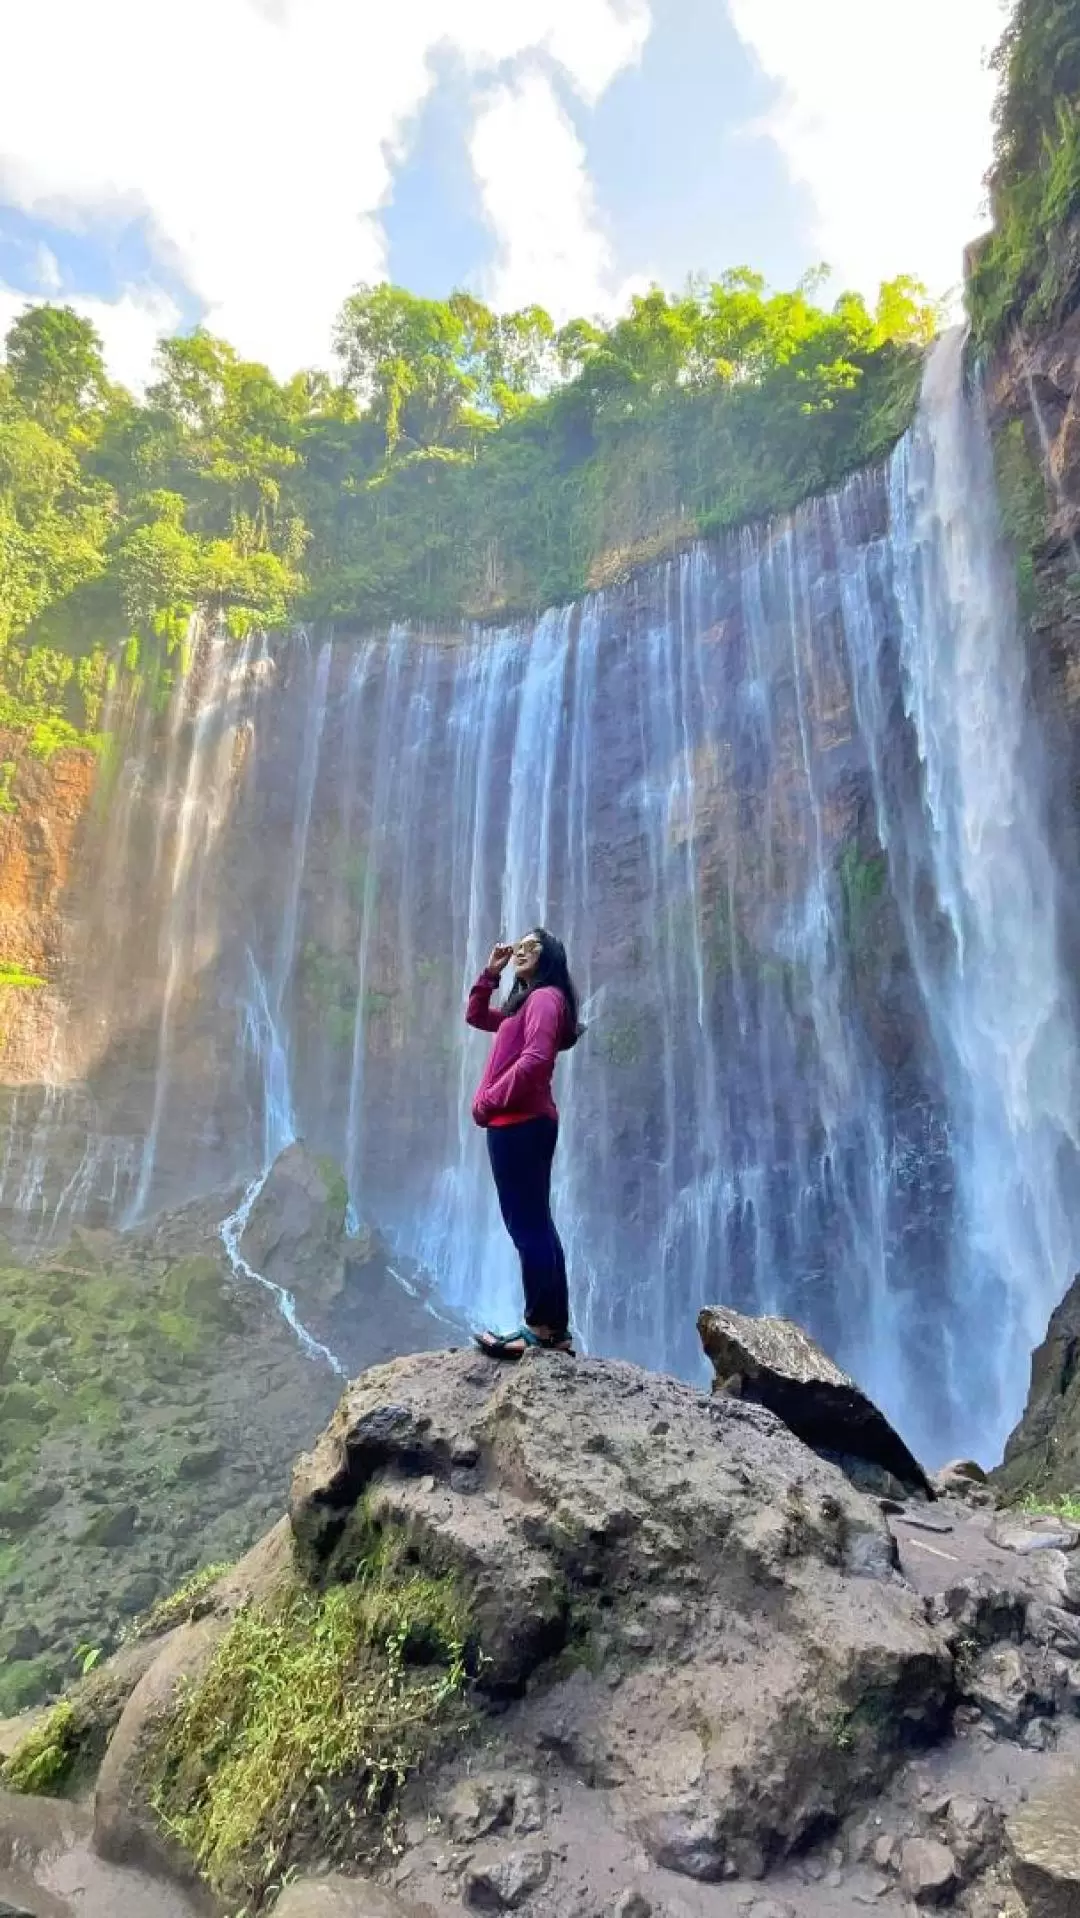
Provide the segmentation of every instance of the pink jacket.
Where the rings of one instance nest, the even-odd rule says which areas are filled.
[[[544,1116],[558,1118],[551,1088],[557,1054],[572,1044],[566,1001],[557,987],[536,987],[517,1011],[510,1015],[490,1002],[500,981],[485,970],[473,986],[467,1003],[466,1020],[472,1028],[497,1034],[472,1109],[474,1122],[484,1128],[503,1115],[521,1120]]]

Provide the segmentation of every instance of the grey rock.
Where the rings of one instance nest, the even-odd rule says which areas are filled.
[[[653,1906],[646,1894],[638,1888],[630,1887],[623,1891],[617,1898],[612,1908],[612,1918],[652,1918]]]
[[[1025,1902],[1028,1918],[1075,1918],[1080,1909],[1080,1771],[1074,1769],[1030,1797],[1005,1822],[1013,1881]]]
[[[1080,1541],[1080,1529],[1054,1516],[1040,1517],[1016,1512],[1003,1512],[996,1515],[991,1521],[987,1529],[988,1540],[1000,1548],[1024,1556],[1037,1552],[1053,1550],[1067,1552],[1074,1550]]]
[[[900,1864],[900,1882],[902,1890],[919,1905],[941,1903],[950,1896],[957,1882],[956,1860],[948,1847],[933,1839],[914,1837],[906,1840],[902,1846]]]
[[[1071,1659],[1080,1659],[1080,1618],[1058,1606],[1034,1599],[1027,1607],[1025,1636],[1033,1642]]]
[[[993,1647],[983,1653],[963,1682],[963,1695],[980,1710],[993,1728],[1010,1736],[1018,1736],[1032,1719],[1055,1711],[1062,1696],[1062,1675],[1052,1657],[1028,1647],[1006,1646]]]
[[[953,1668],[916,1595],[892,1575],[892,1543],[882,1513],[763,1408],[720,1397],[707,1401],[690,1387],[617,1362],[554,1363],[542,1355],[505,1370],[463,1351],[407,1359],[371,1370],[347,1388],[328,1430],[293,1475],[291,1521],[301,1569],[320,1581],[350,1566],[370,1521],[407,1532],[416,1562],[459,1574],[468,1585],[475,1634],[486,1656],[479,1687],[516,1696],[567,1642],[574,1623],[567,1595],[598,1590],[612,1596],[602,1627],[616,1648],[647,1594],[650,1620],[662,1617],[653,1595],[672,1600],[671,1619],[684,1627],[671,1654],[656,1647],[648,1663],[627,1660],[616,1688],[587,1662],[537,1688],[529,1707],[529,1736],[593,1787],[613,1792],[616,1818],[657,1861],[710,1881],[732,1868],[750,1877],[842,1818],[893,1769],[898,1743],[943,1729]],[[457,1492],[451,1475],[450,1450],[464,1430],[477,1434],[484,1460],[484,1491]],[[872,1688],[877,1708],[847,1738],[836,1735],[847,1702]],[[668,1427],[662,1444],[649,1434],[659,1418]]]
[[[769,1898],[754,1900],[748,1909],[748,1918],[797,1918],[795,1908],[786,1902]]]
[[[960,1871],[965,1875],[984,1868],[996,1857],[1001,1845],[1003,1825],[1001,1810],[987,1801],[968,1796],[958,1795],[950,1799],[946,1816],[946,1837]]]
[[[714,1368],[714,1391],[734,1391],[737,1396],[768,1408],[808,1445],[859,1460],[886,1472],[907,1490],[932,1498],[934,1494],[926,1473],[878,1408],[795,1322],[779,1318],[753,1318],[719,1306],[702,1309],[697,1324],[703,1347]]]
[[[471,1843],[501,1827],[509,1827],[514,1810],[515,1794],[512,1781],[501,1774],[480,1774],[461,1781],[450,1793],[444,1803],[443,1812],[450,1838],[457,1843]]]
[[[517,1909],[546,1882],[550,1872],[550,1855],[544,1851],[523,1850],[510,1852],[491,1852],[475,1857],[465,1872],[463,1886],[465,1903],[475,1910],[493,1912]]]
[[[402,1901],[395,1893],[375,1884],[335,1875],[323,1878],[309,1878],[296,1881],[286,1888],[275,1907],[276,1918],[424,1918],[420,1908]]]
[[[1035,1491],[1043,1497],[1072,1491],[1080,1480],[1080,1370],[1075,1359],[1080,1346],[1080,1278],[1076,1278],[1052,1316],[1044,1342],[1032,1355],[1030,1390],[1023,1418],[1007,1442],[1003,1464],[994,1475],[994,1482],[1010,1492]]]

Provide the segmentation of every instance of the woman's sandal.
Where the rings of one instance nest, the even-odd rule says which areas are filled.
[[[519,1362],[527,1349],[537,1349],[556,1352],[569,1357],[576,1356],[571,1340],[567,1337],[561,1339],[541,1337],[531,1328],[524,1325],[511,1334],[500,1336],[487,1331],[474,1335],[474,1341],[480,1351],[489,1357],[506,1362]],[[510,1349],[520,1344],[521,1350]]]

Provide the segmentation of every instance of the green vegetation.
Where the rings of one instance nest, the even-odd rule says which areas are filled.
[[[1072,1524],[1080,1525],[1080,1488],[1071,1493],[1042,1496],[1029,1491],[1018,1501],[1019,1509],[1041,1516],[1057,1516]]]
[[[157,1603],[145,1617],[137,1622],[134,1635],[139,1638],[148,1638],[163,1635],[178,1626],[193,1621],[209,1609],[209,1597],[213,1589],[233,1567],[228,1562],[210,1564],[195,1573],[177,1590]]]
[[[999,342],[1015,325],[1035,325],[1052,320],[1064,311],[1080,267],[1080,24],[1073,0],[1019,0],[992,61],[1000,80],[995,113],[995,159],[988,180],[995,230],[978,248],[970,271],[967,295],[976,343],[985,349]]]
[[[383,1541],[375,1544],[351,1581],[320,1592],[296,1583],[273,1599],[239,1612],[220,1642],[204,1675],[182,1694],[152,1763],[149,1781],[153,1805],[165,1828],[188,1850],[215,1891],[259,1910],[298,1856],[354,1859],[379,1848],[404,1781],[439,1741],[465,1725],[467,1608],[452,1580],[427,1577],[408,1566],[397,1549]]]
[[[0,960],[0,988],[31,990],[41,988],[47,983],[45,979],[30,972],[16,962]]]
[[[885,890],[888,869],[885,853],[864,854],[855,843],[846,846],[840,857],[838,869],[840,882],[844,939],[850,953],[857,959],[863,955],[876,903]]]
[[[96,332],[68,307],[29,308],[9,329],[0,377],[0,723],[41,756],[74,743],[100,747],[121,681],[159,701],[169,689],[197,608],[238,636],[307,616],[373,626],[394,617],[454,621],[558,602],[687,537],[790,506],[885,452],[910,420],[922,351],[937,318],[919,286],[903,277],[883,287],[874,313],[854,294],[820,306],[820,274],[774,295],[744,268],[672,297],[654,289],[609,328],[578,320],[557,332],[541,308],[498,316],[464,293],[432,302],[387,285],[361,288],[346,302],[334,334],[341,379],[304,371],[283,383],[203,331],[160,344],[155,378],[141,402],[108,381]]]
[[[55,1793],[68,1777],[77,1753],[77,1723],[75,1710],[70,1703],[60,1702],[23,1738],[10,1757],[0,1768],[0,1786],[12,1792],[30,1795],[49,1795]]]

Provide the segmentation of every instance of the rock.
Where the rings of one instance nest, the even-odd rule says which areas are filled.
[[[486,1912],[516,1910],[546,1882],[550,1872],[550,1856],[547,1852],[529,1850],[506,1852],[492,1850],[474,1857],[464,1874],[463,1889],[465,1903],[475,1910]]]
[[[992,1520],[987,1530],[988,1539],[999,1548],[1025,1556],[1035,1552],[1053,1550],[1066,1552],[1074,1550],[1080,1540],[1080,1529],[1055,1516],[1042,1517],[1014,1512],[1000,1512]]]
[[[1002,1832],[1002,1816],[999,1808],[984,1800],[959,1795],[950,1799],[946,1816],[946,1832],[949,1846],[963,1876],[982,1869],[994,1860],[1000,1847]]]
[[[918,1904],[937,1904],[945,1901],[957,1883],[956,1860],[948,1847],[933,1839],[914,1837],[903,1841],[900,1862],[900,1882],[902,1890]]]
[[[747,1918],[797,1918],[795,1908],[788,1903],[770,1899],[755,1899],[748,1908]]]
[[[1018,1736],[1033,1717],[1056,1711],[1063,1692],[1061,1675],[1049,1657],[1030,1647],[995,1646],[982,1654],[962,1682],[962,1695],[978,1708],[994,1728],[1010,1736]]]
[[[534,1357],[505,1370],[464,1351],[407,1359],[373,1370],[349,1387],[326,1434],[294,1475],[290,1514],[301,1568],[317,1580],[351,1575],[371,1523],[407,1533],[414,1562],[458,1573],[469,1593],[475,1637],[484,1655],[479,1689],[513,1700],[544,1667],[529,1704],[529,1736],[592,1784],[613,1791],[617,1816],[657,1861],[706,1880],[733,1868],[751,1876],[840,1818],[893,1767],[899,1748],[942,1727],[952,1666],[917,1597],[893,1576],[893,1545],[881,1512],[763,1408],[717,1397],[621,1363]],[[614,1690],[588,1658],[560,1677],[548,1661],[601,1631],[613,1645],[645,1606],[664,1626],[649,1660],[628,1665]],[[484,1459],[484,1491],[461,1488],[451,1453],[463,1434],[474,1439]]]
[[[988,1474],[977,1461],[966,1459],[957,1459],[944,1465],[936,1476],[940,1479],[947,1479],[960,1483],[986,1486],[989,1482]]]
[[[298,1140],[279,1155],[254,1205],[241,1241],[241,1255],[262,1275],[294,1292],[304,1306],[326,1307],[343,1292],[348,1241],[345,1228],[348,1195],[344,1177],[331,1161],[316,1157]]]
[[[274,1907],[276,1918],[423,1918],[427,1909],[403,1902],[395,1893],[373,1883],[335,1875],[323,1878],[307,1878],[295,1881],[287,1887]]]
[[[10,1903],[7,1899],[0,1897],[0,1918],[34,1918],[34,1914],[29,1911],[26,1907]]]
[[[1013,1493],[1029,1490],[1048,1497],[1073,1491],[1080,1482],[1080,1277],[1076,1278],[1052,1316],[1044,1342],[1033,1354],[1028,1399],[1022,1419],[1008,1440],[1002,1466],[992,1475],[994,1483]]]
[[[138,1520],[138,1510],[132,1503],[112,1508],[105,1508],[93,1517],[80,1535],[79,1543],[113,1549],[130,1544],[134,1538]]]
[[[612,1909],[612,1918],[652,1918],[653,1906],[647,1895],[635,1886],[623,1891],[616,1900]]]
[[[466,1779],[453,1788],[444,1805],[444,1816],[450,1836],[456,1843],[471,1843],[497,1829],[510,1826],[515,1806],[515,1790],[513,1781],[502,1774],[481,1774]]]
[[[1006,1641],[1020,1642],[1024,1635],[1027,1606],[1024,1594],[1011,1587],[1002,1587],[983,1575],[975,1575],[949,1586],[944,1592],[936,1594],[930,1604],[930,1617],[955,1646],[966,1641],[982,1647]]]
[[[1014,1882],[1025,1902],[1028,1918],[1075,1918],[1080,1909],[1080,1770],[1074,1769],[1034,1794],[1006,1819],[1006,1836]]]
[[[880,1869],[886,1871],[897,1866],[899,1855],[899,1842],[893,1834],[883,1834],[874,1841],[871,1851],[872,1862]]]
[[[209,1616],[193,1624],[183,1626],[158,1645],[154,1661],[131,1692],[108,1747],[97,1778],[94,1803],[94,1846],[100,1856],[116,1864],[136,1864],[186,1882],[194,1879],[194,1866],[177,1844],[163,1832],[148,1802],[147,1762],[155,1740],[173,1706],[180,1688],[201,1677],[225,1628],[225,1620]]]
[[[842,1372],[798,1325],[786,1319],[747,1317],[723,1307],[709,1307],[698,1315],[698,1330],[705,1351],[715,1369],[714,1391],[729,1390],[732,1380],[738,1380],[737,1396],[768,1407],[807,1445],[853,1457],[885,1470],[910,1493],[935,1496],[926,1474],[884,1416],[855,1383]]]
[[[210,1444],[199,1447],[194,1447],[181,1454],[176,1467],[176,1475],[179,1480],[189,1482],[201,1480],[215,1475],[224,1467],[226,1455],[223,1445]]]
[[[1080,1618],[1055,1605],[1034,1599],[1027,1607],[1025,1629],[1025,1636],[1035,1643],[1072,1659],[1080,1659]]]

